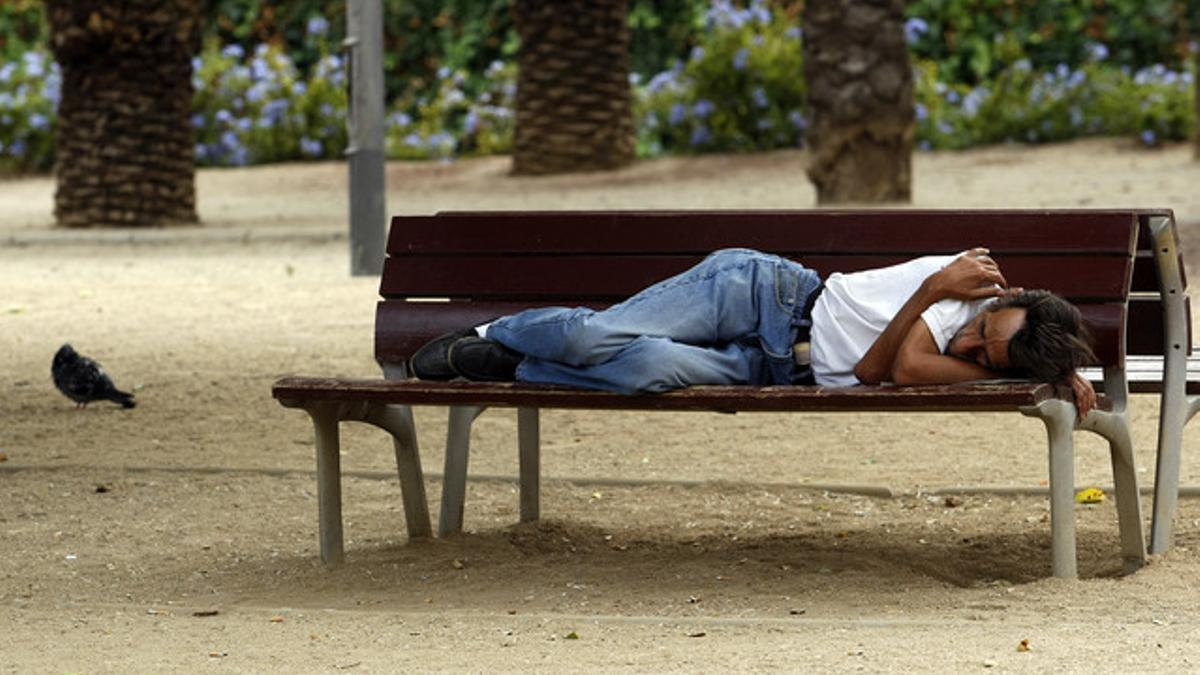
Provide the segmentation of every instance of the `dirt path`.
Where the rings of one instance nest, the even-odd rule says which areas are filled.
[[[515,420],[503,411],[486,413],[475,426],[465,536],[445,541],[407,543],[389,444],[372,428],[347,428],[343,456],[348,565],[331,573],[316,562],[316,509],[311,430],[302,414],[279,407],[268,395],[271,381],[290,372],[375,376],[371,345],[376,281],[347,277],[345,169],[340,165],[298,165],[200,173],[202,227],[143,232],[63,232],[49,228],[53,185],[47,178],[0,182],[0,454],[0,542],[0,670],[19,672],[237,671],[384,672],[403,670],[846,670],[1195,671],[1200,656],[1195,580],[1200,572],[1200,502],[1182,500],[1175,551],[1132,577],[1121,577],[1112,501],[1078,510],[1081,582],[1050,580],[1046,500],[1036,495],[967,494],[953,507],[936,490],[995,485],[1035,492],[1046,483],[1045,438],[1038,422],[1012,415],[719,415],[553,412],[544,414],[544,523],[516,528]],[[520,180],[507,177],[505,159],[389,167],[389,210],[410,213],[452,208],[810,207],[800,153],[648,161],[618,174]],[[1183,146],[1153,153],[1108,140],[1041,148],[924,154],[916,157],[916,206],[1168,206],[1178,210],[1188,250],[1200,255],[1200,169]],[[48,383],[49,357],[64,340],[96,358],[141,401],[133,412],[99,404],[77,412]],[[417,410],[431,502],[439,498],[443,410]],[[1143,487],[1152,484],[1155,400],[1135,396],[1133,412]],[[1107,450],[1096,438],[1079,437],[1076,467],[1080,484],[1110,485]],[[889,487],[894,499],[814,491],[813,485],[850,483]],[[1192,433],[1185,437],[1183,482],[1200,484],[1200,456]]]

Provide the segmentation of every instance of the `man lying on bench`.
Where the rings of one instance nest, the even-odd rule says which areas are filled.
[[[1080,418],[1096,404],[1094,389],[1075,369],[1094,360],[1078,308],[1048,291],[1012,289],[986,248],[975,248],[956,256],[927,256],[894,266],[847,274],[835,273],[822,283],[817,273],[785,258],[745,249],[720,249],[687,271],[646,288],[625,301],[604,310],[553,307],[531,309],[438,337],[413,354],[409,370],[420,379],[446,380],[458,377],[486,381],[518,381],[576,386],[624,393],[657,392],[699,384],[814,384],[840,387],[889,381],[899,384],[945,384],[1018,375],[1073,388]]]

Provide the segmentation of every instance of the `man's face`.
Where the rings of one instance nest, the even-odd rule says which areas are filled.
[[[1024,324],[1026,312],[1024,308],[1009,307],[991,311],[984,309],[958,331],[947,346],[947,354],[973,362],[994,371],[1002,371],[1009,368],[1008,345],[1010,339]]]

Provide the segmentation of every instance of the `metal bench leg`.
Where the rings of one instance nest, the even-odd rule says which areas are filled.
[[[520,495],[520,522],[529,522],[538,520],[540,516],[540,439],[539,410],[535,408],[519,408],[518,413]]]
[[[1172,522],[1177,504],[1182,434],[1183,428],[1190,416],[1186,394],[1186,364],[1189,334],[1183,287],[1183,278],[1179,263],[1178,245],[1171,217],[1153,217],[1146,222],[1152,236],[1158,274],[1161,299],[1163,304],[1164,342],[1163,390],[1161,401],[1155,481],[1155,490],[1150,548],[1150,553],[1164,553],[1172,546]]]
[[[1124,368],[1108,367],[1104,373],[1106,394],[1114,403],[1113,412],[1093,411],[1078,425],[1080,429],[1090,431],[1103,437],[1109,442],[1116,497],[1122,552],[1127,571],[1132,571],[1144,565],[1146,560],[1146,549],[1130,422],[1127,411],[1128,386]]]
[[[320,553],[323,563],[332,566],[340,565],[344,560],[341,506],[339,418],[337,405],[313,405],[306,408],[314,423],[316,442]]]
[[[393,439],[398,476],[401,487],[407,531],[410,539],[430,537],[432,532],[424,480],[411,406],[371,403],[368,408],[365,421],[389,432]]]
[[[449,410],[449,416],[441,508],[438,526],[438,536],[442,537],[458,533],[462,531],[469,453],[470,431],[472,423],[486,408],[477,406],[452,406]]]
[[[1075,538],[1074,499],[1073,442],[1072,434],[1076,412],[1074,404],[1060,399],[1051,399],[1034,406],[1021,408],[1021,413],[1042,419],[1047,429],[1049,441],[1049,469],[1052,545],[1052,564],[1053,576],[1061,578],[1077,578]]]

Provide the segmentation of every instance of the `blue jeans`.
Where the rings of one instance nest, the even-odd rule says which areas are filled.
[[[525,355],[516,372],[519,381],[577,386],[623,393],[658,392],[698,384],[790,384],[799,378],[791,350],[799,329],[809,321],[802,316],[806,301],[821,283],[817,273],[787,259],[746,249],[726,249],[715,252],[689,270],[658,283],[605,310],[555,307],[532,309],[498,319],[487,329],[487,337]]]

